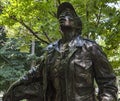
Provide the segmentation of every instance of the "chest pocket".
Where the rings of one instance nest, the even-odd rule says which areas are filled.
[[[83,59],[76,59],[75,58],[74,63],[82,68],[87,70],[88,69],[92,66],[92,61],[87,59],[81,60]]]

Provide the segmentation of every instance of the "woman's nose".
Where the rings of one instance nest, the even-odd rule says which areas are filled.
[[[65,20],[68,21],[71,19],[67,16],[65,16]]]

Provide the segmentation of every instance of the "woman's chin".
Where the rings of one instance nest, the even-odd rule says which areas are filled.
[[[72,26],[66,25],[61,25],[61,30],[71,30],[72,28]]]

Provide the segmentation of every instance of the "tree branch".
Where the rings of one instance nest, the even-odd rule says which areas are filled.
[[[59,5],[61,4],[61,1],[59,0],[57,0]]]
[[[53,11],[51,12],[49,12],[49,14],[56,18],[57,18],[57,14]]]
[[[86,10],[85,8],[86,12],[86,17],[88,23],[89,20],[89,16],[88,5],[89,7],[88,3],[88,1],[85,6],[86,6]]]
[[[4,61],[11,65],[12,64],[8,61],[10,60],[6,60],[8,59],[3,56],[1,55],[0,54],[1,58],[3,58]]]
[[[100,24],[101,15],[102,9],[102,6],[99,11],[99,14],[95,14],[97,19],[96,27],[97,26]]]
[[[47,33],[43,30],[43,33],[46,37],[50,43],[52,42]]]
[[[23,22],[19,22],[27,29],[38,39],[42,42],[47,43],[45,44],[50,44],[48,42],[44,40],[37,36],[38,33],[35,32],[22,21]]]
[[[89,32],[89,26],[88,28],[89,20],[89,16],[88,5],[89,7],[88,2],[86,2],[85,7],[86,19],[87,22],[86,25],[87,30],[86,28],[87,33]],[[89,34],[86,34],[87,38],[91,37],[90,36]]]
[[[31,28],[24,23],[23,20],[21,20],[19,21],[15,16],[11,16],[9,17],[16,21],[20,23],[22,25],[28,30],[38,39],[42,42],[48,44],[50,44],[48,42],[44,40],[39,37],[38,36],[37,34],[39,33],[34,32]]]

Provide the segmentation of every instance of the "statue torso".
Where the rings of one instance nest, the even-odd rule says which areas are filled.
[[[62,44],[55,44],[57,45],[53,47],[55,48],[50,52],[50,57],[48,61],[49,75],[48,77],[54,90],[52,101],[96,101],[94,97],[94,74],[92,61],[90,52],[88,51],[88,47],[91,47],[92,43],[93,42],[89,42],[86,40],[84,40],[79,37],[78,37],[70,42]]]

